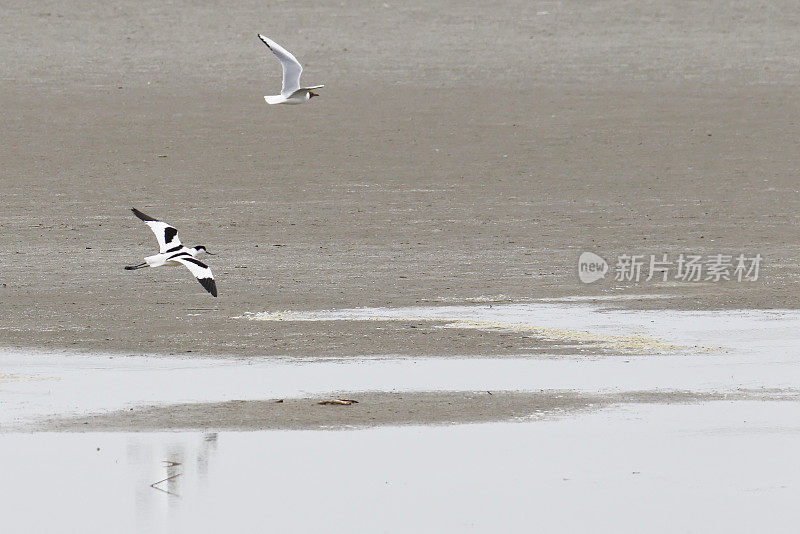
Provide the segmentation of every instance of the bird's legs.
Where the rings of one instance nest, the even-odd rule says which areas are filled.
[[[142,268],[147,267],[148,264],[145,262],[142,263],[137,265],[131,266],[124,266],[125,270],[134,270]]]

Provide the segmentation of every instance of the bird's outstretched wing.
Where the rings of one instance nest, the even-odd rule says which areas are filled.
[[[213,275],[209,267],[202,262],[192,257],[186,256],[171,258],[174,261],[184,264],[195,277],[198,281],[212,296],[217,297],[217,290]]]
[[[298,89],[292,93],[289,97],[293,96],[294,94],[303,92],[307,90],[319,89],[320,88],[324,87],[324,85],[320,85],[316,86],[305,87]]]
[[[151,217],[132,207],[132,212],[140,219],[148,225],[155,235],[158,241],[160,249],[160,253],[163,253],[174,250],[179,250],[182,246],[177,234],[177,229],[168,224]]]
[[[300,88],[300,77],[303,69],[301,65],[292,54],[275,42],[259,33],[258,36],[265,44],[277,57],[281,62],[283,70],[283,77],[281,94],[287,97]]]

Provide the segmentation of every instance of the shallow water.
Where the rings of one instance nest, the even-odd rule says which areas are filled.
[[[314,320],[337,321],[360,320],[435,320],[450,328],[536,328],[538,332],[576,332],[614,341],[636,336],[653,340],[649,348],[632,353],[625,347],[599,355],[588,354],[571,356],[523,355],[507,358],[414,358],[392,355],[330,359],[226,358],[40,354],[10,352],[0,353],[0,428],[23,424],[45,416],[100,412],[141,405],[298,397],[341,391],[571,390],[589,392],[651,390],[732,391],[738,389],[800,389],[800,312],[793,310],[757,310],[714,312],[678,311],[622,311],[595,304],[567,302],[525,304],[423,307],[390,309],[378,308],[307,312],[285,312],[253,315],[256,320]]]
[[[0,507],[3,523],[32,532],[74,531],[87,532],[446,532],[501,532],[535,528],[542,531],[694,532],[793,532],[800,517],[795,501],[800,493],[800,464],[794,460],[800,443],[800,402],[715,402],[698,405],[637,405],[545,421],[437,427],[391,427],[344,431],[294,431],[140,434],[0,434],[3,475],[0,479]],[[178,475],[153,489],[150,485],[171,475]]]
[[[631,404],[547,417],[525,422],[435,426],[380,427],[356,430],[183,433],[0,433],[0,515],[3,524],[30,531],[63,531],[67,524],[82,532],[267,532],[370,532],[517,531],[535,526],[542,531],[616,531],[791,532],[800,518],[796,505],[800,465],[794,459],[800,443],[800,403],[791,401],[718,401],[690,404]],[[792,311],[677,312],[608,310],[595,303],[552,302],[519,305],[455,306],[275,313],[250,317],[263,320],[429,320],[448,328],[522,328],[540,335],[574,336],[577,348],[605,339],[612,350],[599,354],[518,356],[510,358],[412,358],[394,355],[312,360],[50,354],[8,351],[0,355],[0,429],[24,426],[44,417],[102,412],[142,405],[324,395],[334,391],[563,390],[594,392],[669,390],[732,392],[741,389],[799,391],[800,383],[797,336],[800,313]],[[632,335],[653,340],[632,352],[623,342]]]
[[[246,314],[241,318],[257,321],[435,321],[443,327],[488,330],[527,331],[542,339],[574,340],[576,344],[593,344],[622,351],[663,352],[734,349],[750,351],[768,348],[772,351],[798,350],[800,315],[799,310],[737,310],[715,311],[655,310],[626,310],[614,308],[602,303],[589,303],[571,300],[550,302],[456,306],[421,306],[398,308],[363,308],[332,310],[262,312]]]
[[[5,426],[28,423],[45,416],[95,413],[142,405],[263,399],[323,395],[337,391],[358,391],[569,390],[589,392],[605,392],[651,390],[732,391],[739,389],[800,389],[800,364],[787,355],[751,355],[706,354],[698,355],[604,357],[600,358],[472,359],[412,359],[406,358],[316,362],[259,360],[255,361],[129,357],[0,355],[0,371],[7,377],[0,390],[4,408],[0,414],[0,425]]]

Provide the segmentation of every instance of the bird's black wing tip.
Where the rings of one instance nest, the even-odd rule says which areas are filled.
[[[215,282],[213,278],[197,278],[198,281],[212,296],[217,297],[217,290]]]
[[[158,220],[154,218],[147,215],[135,208],[131,208],[131,211],[140,219],[144,221],[156,221]]]

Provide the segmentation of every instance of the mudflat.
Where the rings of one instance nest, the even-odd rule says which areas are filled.
[[[550,2],[412,2],[402,4],[362,2],[295,2],[279,12],[253,0],[225,7],[187,2],[118,2],[111,6],[17,1],[3,10],[8,32],[0,37],[3,71],[2,208],[0,212],[0,346],[132,353],[344,355],[384,353],[485,355],[515,353],[532,341],[509,332],[457,332],[396,322],[257,322],[239,318],[248,312],[523,300],[568,295],[669,294],[671,299],[623,301],[617,305],[708,309],[797,307],[800,252],[797,132],[800,113],[799,13],[789,1],[760,5],[717,1],[677,6],[615,0],[570,5]],[[577,279],[577,258],[590,250],[612,263],[619,254],[762,255],[760,279],[748,282],[602,281],[586,286]],[[220,293],[215,300],[185,272],[176,269],[122,270],[157,250],[154,236],[128,209],[134,206],[177,227],[185,244],[207,246]],[[280,64],[256,38],[261,31],[293,51],[305,66],[303,82],[327,85],[308,106],[267,106],[262,97],[280,88]]]
[[[149,406],[74,417],[49,418],[21,428],[27,431],[91,432],[127,432],[257,430],[323,430],[423,424],[437,425],[549,419],[602,409],[621,404],[666,404],[699,403],[715,401],[758,400],[762,401],[797,400],[796,391],[744,391],[724,393],[681,391],[634,391],[610,394],[592,394],[569,391],[522,392],[518,391],[371,392],[344,392],[328,397],[279,399]],[[344,398],[353,404],[319,404]]]

